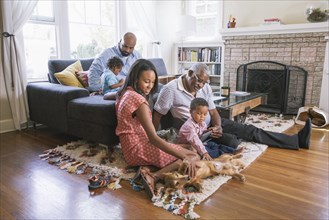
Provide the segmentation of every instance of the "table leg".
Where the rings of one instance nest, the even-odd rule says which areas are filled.
[[[246,119],[249,114],[251,108],[249,107],[251,106],[247,106],[245,109],[244,113],[242,113],[238,115],[235,117],[235,121],[237,121],[239,123],[244,123]]]

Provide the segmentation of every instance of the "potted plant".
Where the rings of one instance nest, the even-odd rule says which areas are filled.
[[[329,11],[327,9],[323,11],[319,8],[315,8],[311,7],[306,10],[307,18],[307,20],[310,22],[323,22],[328,20],[329,16]]]

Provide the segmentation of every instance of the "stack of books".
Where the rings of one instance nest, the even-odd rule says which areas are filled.
[[[264,19],[264,23],[263,21],[262,26],[275,25],[279,25],[283,24],[280,20],[279,18],[267,18],[269,19]]]

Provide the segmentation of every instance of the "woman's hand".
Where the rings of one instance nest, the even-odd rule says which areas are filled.
[[[185,166],[182,166],[186,169],[181,171],[184,172],[182,173],[189,175],[190,178],[194,178],[196,174],[197,169],[196,164],[197,161],[200,161],[200,157],[198,153],[183,149],[185,150],[183,152],[181,151],[183,154],[181,158],[183,159],[183,162]]]
[[[187,159],[184,159],[183,162],[186,166],[184,166],[185,168],[185,170],[182,170],[184,174],[187,174],[190,178],[194,178],[196,174],[196,165],[194,161],[191,161]]]

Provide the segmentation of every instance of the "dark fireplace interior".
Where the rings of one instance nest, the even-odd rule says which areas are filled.
[[[240,65],[237,70],[236,91],[242,91],[262,93],[267,93],[267,103],[263,105],[256,107],[254,111],[269,113],[292,114],[297,114],[299,108],[304,106],[306,89],[307,72],[302,68],[269,61],[258,61]]]

